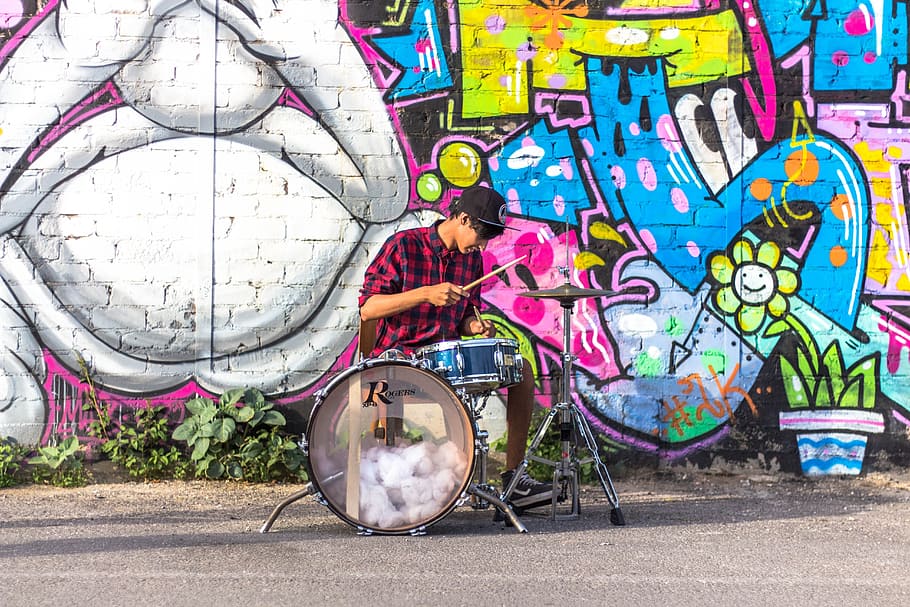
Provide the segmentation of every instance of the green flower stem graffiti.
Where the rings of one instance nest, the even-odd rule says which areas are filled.
[[[791,408],[808,408],[843,407],[870,409],[874,407],[878,393],[877,378],[880,368],[880,353],[862,358],[847,368],[839,340],[833,340],[823,353],[806,326],[794,314],[787,314],[781,319],[770,324],[765,332],[764,338],[779,336],[789,331],[797,337],[798,341],[794,352],[780,354],[780,370],[788,403]]]

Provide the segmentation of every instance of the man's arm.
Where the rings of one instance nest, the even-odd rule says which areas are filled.
[[[399,293],[389,294],[378,294],[370,296],[363,304],[360,309],[361,319],[365,321],[386,318],[404,312],[424,303],[429,303],[438,307],[451,305],[461,300],[466,294],[462,287],[448,282],[430,285]]]

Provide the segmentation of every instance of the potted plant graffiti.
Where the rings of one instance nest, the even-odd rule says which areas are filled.
[[[717,252],[709,261],[710,278],[714,285],[712,302],[719,311],[731,316],[744,335],[759,335],[768,340],[779,339],[786,335],[792,336],[793,349],[780,352],[778,363],[788,410],[779,413],[780,429],[796,431],[802,472],[808,476],[843,474],[857,474],[861,472],[869,434],[883,432],[884,426],[883,415],[872,410],[877,401],[880,352],[864,357],[847,366],[839,339],[834,339],[822,350],[809,328],[791,310],[790,300],[799,290],[798,264],[782,254],[780,246],[772,241],[759,241],[748,232],[732,245],[729,255]]]

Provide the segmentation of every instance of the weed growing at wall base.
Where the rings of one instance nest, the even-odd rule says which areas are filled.
[[[28,460],[29,464],[33,465],[32,478],[37,483],[45,483],[60,487],[74,487],[86,485],[88,481],[86,472],[82,462],[83,454],[77,437],[70,436],[57,445],[50,445],[38,448],[37,455]]]
[[[0,439],[0,488],[13,486],[20,482],[18,475],[27,450],[18,444],[14,439],[10,438]]]
[[[88,433],[101,439],[100,449],[113,463],[121,467],[134,479],[150,480],[168,478],[182,478],[186,475],[188,464],[182,457],[181,451],[174,445],[169,443],[170,433],[168,411],[163,407],[149,406],[135,411],[132,423],[122,423],[116,431],[105,434],[102,430],[103,425],[99,422],[92,422]],[[107,428],[113,428],[108,422]]]
[[[93,381],[84,361],[80,359],[81,378],[88,387],[84,410],[95,412],[96,418],[89,426],[88,435],[100,439],[100,451],[115,464],[121,467],[134,479],[150,480],[186,476],[188,465],[182,458],[180,450],[170,442],[169,416],[166,407],[150,406],[134,410],[131,420],[125,420],[115,427],[112,421],[108,404],[98,398]]]

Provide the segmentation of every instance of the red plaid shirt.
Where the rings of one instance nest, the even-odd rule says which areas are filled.
[[[424,286],[446,282],[463,286],[480,277],[483,270],[482,254],[477,250],[466,254],[446,249],[437,232],[438,221],[434,226],[406,230],[395,234],[386,241],[365,272],[364,282],[359,299],[360,307],[373,295],[400,293]],[[460,325],[465,318],[474,315],[473,306],[480,306],[480,288],[476,287],[466,298],[451,306],[437,307],[428,303],[421,304],[408,311],[377,321],[376,344],[371,356],[376,356],[389,349],[396,348],[408,354],[425,345],[461,338]]]

